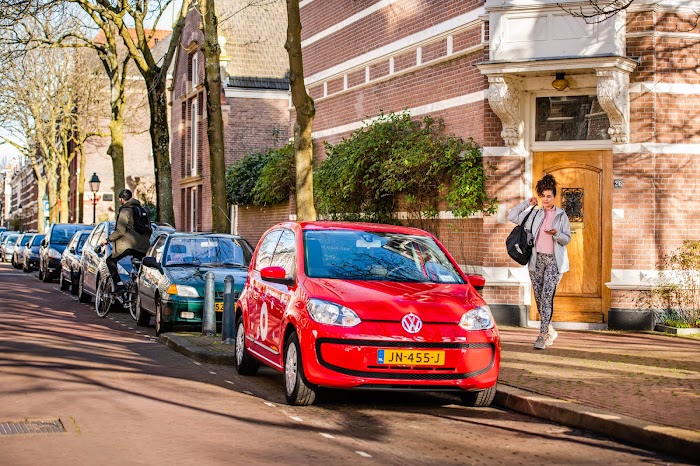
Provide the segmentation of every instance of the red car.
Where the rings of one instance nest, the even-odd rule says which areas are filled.
[[[286,222],[274,226],[263,235],[254,253],[247,280],[236,308],[235,367],[240,374],[255,374],[261,362],[283,373],[286,402],[297,405],[313,404],[318,387],[353,389],[452,391],[459,393],[464,403],[473,406],[488,406],[494,398],[500,365],[500,336],[490,309],[476,290],[484,286],[483,277],[465,275],[450,255],[434,236],[422,230],[387,225],[337,222]]]

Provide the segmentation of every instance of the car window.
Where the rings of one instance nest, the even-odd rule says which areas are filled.
[[[80,236],[76,238],[76,243],[78,243],[74,245],[76,252],[81,253],[84,245],[89,235],[85,234],[81,234]]]
[[[160,263],[162,258],[165,244],[167,238],[168,237],[164,235],[159,237],[153,245],[149,254],[151,256],[155,258]]]
[[[31,242],[31,246],[38,246],[45,237],[45,235],[41,234],[39,235],[35,235],[32,240]]]
[[[30,235],[24,234],[19,241],[19,245],[22,246],[26,246],[31,238],[31,235]]]
[[[296,275],[296,251],[295,236],[293,232],[285,229],[280,238],[275,249],[273,258],[271,262],[271,266],[276,266],[284,268],[288,277]]]
[[[270,265],[275,248],[283,230],[276,230],[267,234],[265,238],[261,241],[256,258],[255,266],[255,270],[259,270]]]
[[[93,248],[97,247],[99,243],[99,239],[104,229],[104,224],[99,224],[95,229],[91,235],[88,244]]]
[[[231,267],[238,266],[248,268],[250,257],[249,245],[244,241],[225,236],[211,236],[198,235],[194,236],[182,236],[172,237],[167,247],[164,263],[165,266],[188,265],[201,265]]]
[[[48,234],[49,236],[49,242],[53,244],[67,244],[76,232],[80,230],[84,230],[90,227],[85,225],[79,224],[75,224],[73,225],[54,225]]]
[[[314,231],[304,231],[305,259],[305,272],[309,277],[355,280],[372,280],[406,282],[464,283],[463,279],[433,238],[425,236],[394,233],[370,232],[347,230]]]
[[[6,243],[4,244],[10,245],[14,245],[19,237],[19,235],[11,235],[6,239]]]

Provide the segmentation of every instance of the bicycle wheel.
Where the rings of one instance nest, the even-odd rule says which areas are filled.
[[[112,297],[113,286],[111,278],[107,275],[99,278],[98,284],[95,297],[95,308],[96,312],[99,317],[104,317],[109,313],[114,301],[113,295]]]

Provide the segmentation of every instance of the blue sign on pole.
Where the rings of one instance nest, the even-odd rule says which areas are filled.
[[[50,201],[46,200],[44,202],[44,216],[47,217],[49,216],[49,202]]]

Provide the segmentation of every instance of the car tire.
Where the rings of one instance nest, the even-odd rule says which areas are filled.
[[[155,324],[156,336],[159,336],[164,333],[172,331],[172,322],[163,322],[162,317],[162,304],[159,298],[156,296],[155,303],[156,311]]]
[[[79,290],[79,286],[78,282],[74,277],[74,275],[72,271],[71,271],[70,275],[71,279],[70,284],[70,291],[72,295],[77,295]]]
[[[242,316],[238,319],[234,341],[234,366],[237,372],[241,375],[255,375],[260,367],[259,363],[247,352],[245,341],[245,334],[243,317]]]
[[[45,270],[42,271],[41,265],[41,261],[39,267],[39,277],[42,282],[47,283],[48,283],[52,281],[50,277],[48,276],[48,272],[49,271]]]
[[[69,289],[71,285],[70,282],[67,282],[64,277],[62,270],[61,273],[59,277],[59,286],[62,291],[65,291]]]
[[[137,293],[137,297],[135,307],[136,305],[136,322],[137,326],[144,327],[148,326],[150,323],[150,315],[142,306],[141,302],[140,293]]]
[[[462,402],[465,406],[474,407],[488,407],[492,402],[496,394],[497,384],[492,385],[494,386],[488,388],[484,390],[476,391],[470,391],[462,393],[460,395]]]
[[[23,263],[22,266],[22,271],[25,273],[29,273],[31,270],[26,266],[27,265]]]
[[[84,287],[84,279],[82,273],[79,280],[78,293],[78,298],[79,302],[84,303],[90,303],[92,299],[90,295],[85,292]]]
[[[316,396],[316,387],[307,381],[304,373],[299,342],[297,333],[293,332],[288,338],[285,345],[284,356],[284,378],[285,396],[288,404],[292,405],[305,406],[313,404]]]

